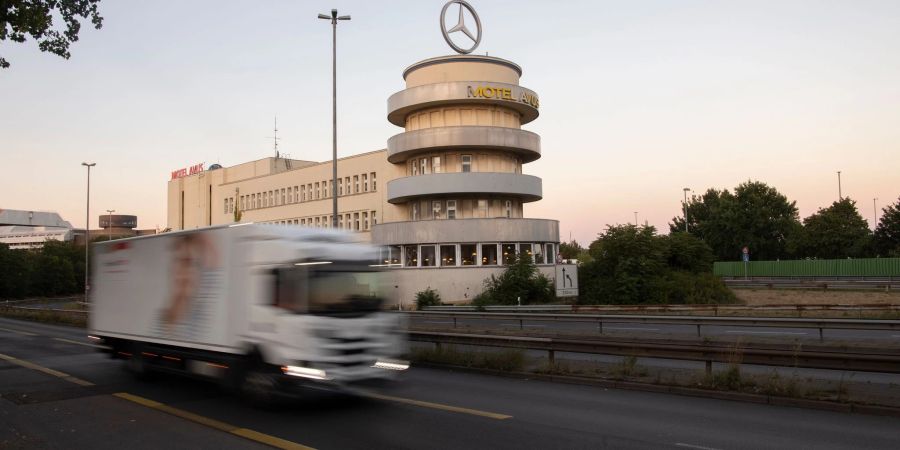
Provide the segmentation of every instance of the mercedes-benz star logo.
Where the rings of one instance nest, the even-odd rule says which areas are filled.
[[[464,0],[451,0],[445,4],[442,10],[440,18],[440,23],[443,36],[447,43],[457,52],[463,54],[468,54],[475,50],[480,43],[482,35],[482,26],[478,15],[472,6]],[[448,8],[453,4],[459,4],[459,16],[457,24],[448,30],[446,26],[446,15]],[[451,33],[460,32],[473,41],[473,45],[468,48],[463,48],[455,44],[450,37]],[[464,9],[469,11],[475,21],[477,31],[477,35],[473,36],[472,32],[468,28],[465,23]]]

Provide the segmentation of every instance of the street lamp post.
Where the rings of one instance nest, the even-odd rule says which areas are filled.
[[[684,211],[685,229],[686,234],[688,231],[688,224],[687,203],[687,194],[690,190],[690,188],[686,187],[684,189],[683,187],[684,196],[684,200],[683,207]]]
[[[332,206],[333,211],[332,218],[332,228],[336,229],[338,224],[337,187],[337,147],[336,142],[337,138],[336,129],[336,26],[338,21],[352,19],[349,15],[339,17],[337,9],[332,9],[330,16],[325,14],[319,14],[317,18],[321,19],[330,20],[333,27],[333,162],[333,167],[332,174],[333,176],[331,194],[333,199]]]
[[[107,220],[108,236],[108,241],[111,241],[112,237],[112,221],[111,216],[114,211],[115,213],[115,210],[106,210],[108,214]]]
[[[85,238],[85,301],[88,302],[89,282],[89,227],[90,207],[89,209],[90,201],[90,169],[96,165],[96,163],[90,163],[84,162],[81,164],[87,168],[87,183],[86,206]]]
[[[635,225],[638,226],[638,212],[636,211],[634,212],[635,220]]]

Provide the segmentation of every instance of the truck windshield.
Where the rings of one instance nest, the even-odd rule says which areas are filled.
[[[323,262],[321,263],[301,263],[295,266],[277,270],[276,274],[275,305],[297,313],[305,313],[321,315],[357,315],[379,310],[382,303],[382,273],[364,263],[345,263]]]

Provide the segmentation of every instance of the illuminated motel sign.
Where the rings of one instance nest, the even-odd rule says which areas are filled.
[[[176,170],[171,172],[171,180],[177,179],[183,177],[196,174],[204,171],[204,163],[200,163],[195,165]]]

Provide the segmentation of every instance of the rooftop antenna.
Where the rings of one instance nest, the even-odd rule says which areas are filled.
[[[274,125],[274,134],[271,138],[273,139],[274,144],[275,156],[277,160],[280,156],[280,154],[278,148],[278,140],[281,139],[277,137],[277,115],[275,116]]]

